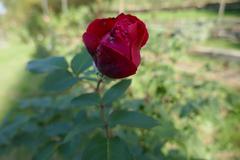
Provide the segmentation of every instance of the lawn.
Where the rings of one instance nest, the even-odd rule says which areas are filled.
[[[25,67],[26,63],[31,57],[32,53],[34,49],[32,44],[25,44],[19,41],[6,41],[8,42],[4,42],[4,45],[0,47],[0,74],[1,72],[0,81],[0,89],[1,87],[0,96],[0,120],[6,111],[9,109],[11,103],[15,103],[18,101],[17,96],[26,93],[19,93],[18,88],[22,86],[22,88],[24,84],[22,84],[22,78],[26,75]],[[25,82],[23,83],[27,84],[30,82]]]
[[[238,42],[233,42],[228,40],[220,39],[210,39],[206,41],[202,44],[210,47],[224,48],[227,49],[231,49],[240,50],[240,43]]]

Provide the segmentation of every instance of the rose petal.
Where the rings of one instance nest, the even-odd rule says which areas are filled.
[[[135,39],[136,44],[137,43],[136,45],[140,47],[139,48],[145,45],[148,39],[148,34],[147,29],[145,25],[142,21],[138,19],[135,16],[131,17],[135,19],[135,23],[133,23],[133,24],[129,26],[129,31],[130,29],[132,34],[133,33],[132,37],[132,41],[133,40]],[[135,32],[134,34],[133,31]]]
[[[139,35],[144,35],[140,38],[138,39],[141,39],[141,45],[139,46],[143,47],[146,43],[149,37],[149,35],[145,24],[142,22],[140,26],[142,26],[138,28],[138,31]]]
[[[104,35],[108,33],[112,28],[114,25],[116,21],[116,19],[114,18],[106,18],[102,19],[97,19],[95,20],[91,23],[89,25],[87,29],[87,33],[89,33],[93,34],[100,39],[102,39]]]
[[[116,21],[120,21],[124,19],[128,19],[129,20],[133,23],[137,21],[140,21],[137,17],[129,14],[120,13],[122,14],[120,14],[116,17]]]
[[[141,39],[140,41],[138,37],[137,39],[139,33],[138,30],[138,24],[136,21],[135,23],[131,25],[128,27],[129,37],[131,40],[131,59],[136,66],[138,66],[139,65],[141,60],[140,53],[140,43]]]
[[[100,41],[99,38],[98,38],[94,35],[90,33],[86,32],[83,34],[83,41],[86,47],[91,55],[92,56],[94,56],[96,54],[96,50],[98,46]]]
[[[108,34],[104,37],[100,43],[100,44],[112,49],[113,50],[116,52],[117,52],[129,60],[131,60],[131,44],[129,38],[127,37],[124,39],[121,37],[117,35],[113,36],[112,36],[111,33]]]
[[[115,23],[115,18],[107,18],[105,19],[97,19],[92,22],[88,25],[87,31],[83,34],[83,41],[85,44],[88,50],[92,56],[94,56],[96,52],[96,50],[101,40],[104,36],[105,35],[110,31]]]
[[[140,55],[140,51],[141,47],[145,45],[148,39],[148,34],[147,29],[144,23],[139,19],[135,16],[130,15],[126,15],[122,13],[116,18],[116,22],[117,21],[115,25],[118,25],[123,26],[126,28],[128,28],[128,36],[129,40],[131,43],[130,51],[131,53],[131,58],[134,64],[137,66],[139,65],[141,60]]]
[[[100,45],[98,49],[98,52],[96,56],[97,56],[95,61],[96,65],[100,72],[107,76],[111,78],[122,78],[127,77],[136,73],[137,68],[136,67],[132,62],[125,57],[120,54],[111,48],[106,47],[108,46]]]

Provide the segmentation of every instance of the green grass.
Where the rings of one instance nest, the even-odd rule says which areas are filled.
[[[16,95],[21,94],[23,93],[18,93],[18,89],[20,81],[22,84],[22,78],[25,74],[25,67],[26,63],[30,58],[33,51],[33,45],[31,44],[24,44],[18,41],[10,42],[9,41],[3,44],[0,48],[0,74],[1,72],[0,81],[0,89],[1,87],[0,96],[0,119],[9,108],[9,104],[14,102],[17,101]]]
[[[194,10],[180,10],[178,11],[156,11],[149,13],[136,13],[136,15],[143,19],[150,20],[148,19],[154,20],[167,21],[184,20],[189,20],[206,19],[213,19],[217,17],[217,14],[213,12],[204,11]]]
[[[218,13],[213,11],[201,10],[192,9],[189,9],[185,10],[167,11],[156,11],[146,12],[142,12],[132,13],[135,15],[146,22],[159,22],[178,21],[186,21],[191,20],[189,21],[204,20],[217,20],[218,16]],[[239,18],[239,14],[238,12],[236,13],[227,13],[224,15],[224,19],[237,19]],[[104,14],[107,16],[114,17],[117,15],[110,13],[112,14]]]
[[[213,20],[217,19],[218,15],[218,13],[216,12],[204,10],[188,9],[190,10],[185,10],[167,11],[159,11],[135,13],[134,14],[145,21],[169,21],[194,20]],[[226,19],[230,19],[234,18],[234,19],[239,17],[239,14],[232,14],[228,13],[223,17]]]
[[[160,11],[142,12],[138,12],[133,14],[145,21],[167,21],[184,20],[188,20],[207,19],[216,19],[217,17],[217,13],[203,10],[188,9],[190,10],[185,10],[167,11]],[[236,16],[231,14],[227,16],[224,18],[233,17],[238,17]],[[111,16],[113,17],[117,15],[110,13],[112,14],[107,14],[107,16]]]
[[[233,49],[240,50],[240,43],[234,42],[228,41],[230,40],[218,39],[211,39],[207,40],[207,41],[203,43],[203,45],[211,47],[224,48],[229,49]]]

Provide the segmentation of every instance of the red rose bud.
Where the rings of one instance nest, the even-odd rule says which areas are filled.
[[[140,50],[146,43],[148,39],[148,32],[144,23],[136,17],[131,15],[126,15],[122,13],[115,18],[111,18],[97,19],[90,23],[86,31],[83,35],[83,40],[96,65],[96,66],[101,73],[111,78],[123,78],[135,74],[140,63],[141,59],[140,54]]]

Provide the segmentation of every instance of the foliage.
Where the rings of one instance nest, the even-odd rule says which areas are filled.
[[[200,20],[198,21],[189,22],[185,21],[183,22],[176,27],[174,27],[170,28],[164,25],[154,26],[150,28],[150,41],[148,46],[147,46],[149,50],[156,53],[161,52],[169,53],[170,52],[180,52],[184,51],[188,49],[193,45],[197,43],[202,42],[208,39],[210,35],[211,30],[213,27],[213,22],[211,21]],[[158,42],[159,43],[154,43],[154,42]],[[159,46],[160,44],[160,48],[159,50]],[[202,33],[200,34],[197,33]]]
[[[229,94],[222,87],[217,84],[207,81],[198,80],[198,78],[184,73],[175,72],[175,69],[166,64],[158,64],[151,62],[146,62],[137,75],[128,94],[131,99],[124,98],[119,101],[115,102],[119,97],[121,97],[130,84],[128,80],[124,80],[114,85],[108,80],[107,90],[101,99],[99,95],[93,92],[96,84],[96,78],[94,69],[89,65],[82,65],[78,66],[74,65],[76,59],[80,60],[81,64],[88,64],[87,59],[83,57],[88,55],[84,49],[73,57],[70,63],[62,57],[52,57],[39,60],[34,60],[28,63],[28,68],[31,72],[45,74],[46,79],[43,82],[43,89],[47,91],[45,95],[38,97],[27,99],[21,102],[21,108],[16,108],[14,113],[18,113],[17,116],[10,114],[5,120],[1,127],[0,138],[2,154],[5,154],[15,148],[21,146],[32,151],[33,155],[36,159],[54,159],[57,157],[64,159],[69,158],[73,159],[81,157],[86,158],[95,159],[96,157],[107,156],[108,147],[111,146],[109,151],[113,157],[121,152],[125,159],[132,156],[136,159],[168,159],[191,159],[212,158],[208,151],[213,149],[213,145],[206,146],[200,141],[199,125],[204,121],[211,124],[212,122],[222,118],[219,114],[221,109],[228,110],[232,110],[237,103],[229,99]],[[112,134],[117,135],[107,143],[100,129],[104,125],[98,116],[99,109],[95,106],[102,100],[107,104],[106,113],[111,127],[115,127]],[[61,86],[61,81],[69,76],[64,75],[63,78],[58,78],[49,81],[48,77],[52,75],[60,76],[63,73],[68,73],[72,77],[77,79],[68,84],[66,80]],[[141,129],[129,129],[128,127],[134,126],[140,128],[151,128],[159,123],[159,126],[150,131],[146,131]],[[144,113],[158,119],[158,123],[150,117],[145,117]],[[97,151],[94,155],[90,154],[93,150]],[[149,76],[144,76],[147,72]],[[150,74],[149,69],[153,71]],[[46,89],[46,85],[50,87]],[[207,129],[202,125],[203,129]]]
[[[10,0],[3,0],[4,4],[5,4],[9,11],[8,13],[10,17],[15,16],[17,16],[17,18],[22,20],[27,18],[26,15],[27,15],[33,11],[35,9],[39,9],[37,10],[41,13],[43,13],[43,8],[42,3],[45,1],[41,0],[24,0],[20,1]],[[68,0],[68,6],[72,8],[77,8],[81,6],[91,6],[94,2],[95,4],[95,0],[80,0],[82,1],[74,0]],[[53,13],[58,13],[62,11],[61,1],[57,0],[47,0],[49,10],[55,12]],[[12,14],[14,13],[15,15]]]
[[[87,134],[102,134],[95,128],[104,128],[105,124],[109,120],[109,127],[113,128],[116,125],[128,125],[133,127],[146,128],[152,128],[159,124],[153,119],[143,114],[131,111],[132,112],[122,111],[114,111],[114,108],[108,108],[108,111],[103,115],[103,122],[96,116],[99,112],[97,106],[105,105],[109,107],[125,92],[130,85],[131,81],[129,80],[123,80],[113,86],[104,94],[102,99],[97,93],[81,93],[84,92],[79,90],[80,96],[74,97],[75,94],[70,92],[66,92],[62,95],[63,91],[69,90],[74,86],[81,81],[86,80],[92,85],[93,81],[96,83],[95,73],[90,65],[91,59],[85,49],[72,58],[71,64],[68,64],[64,57],[51,57],[29,62],[27,67],[32,73],[46,74],[43,82],[42,89],[48,92],[54,92],[54,97],[50,95],[39,99],[34,99],[26,101],[22,104],[22,109],[18,111],[23,112],[21,116],[14,117],[14,120],[3,124],[3,128],[0,133],[1,147],[4,149],[9,146],[9,143],[14,143],[14,139],[21,146],[30,147],[35,154],[33,154],[33,159],[51,159],[55,153],[57,154],[61,154],[59,148],[67,144],[69,144],[76,139]],[[73,148],[73,151],[78,149],[82,150],[81,159],[94,159],[104,154],[103,159],[119,158],[119,150],[123,152],[121,159],[133,159],[124,141],[114,136],[115,137],[101,138],[92,138],[86,148],[84,146],[89,142],[79,143],[82,147],[80,148]],[[33,135],[33,139],[28,139],[18,140],[24,135],[29,135],[29,134]],[[38,141],[35,136],[39,135],[43,134],[41,141]],[[99,142],[100,150],[91,145]],[[98,150],[95,155],[91,158],[91,150]],[[81,89],[88,91],[90,87],[81,87]],[[77,89],[73,89],[71,90],[77,93]],[[61,114],[66,114],[68,111],[68,116],[64,116]],[[72,152],[70,156],[76,156]],[[23,142],[27,140],[30,144]],[[82,82],[82,86],[87,84]],[[104,117],[106,113],[107,120]],[[104,148],[101,146],[107,144]],[[94,106],[93,109],[89,107]],[[76,63],[77,60],[80,64]]]

